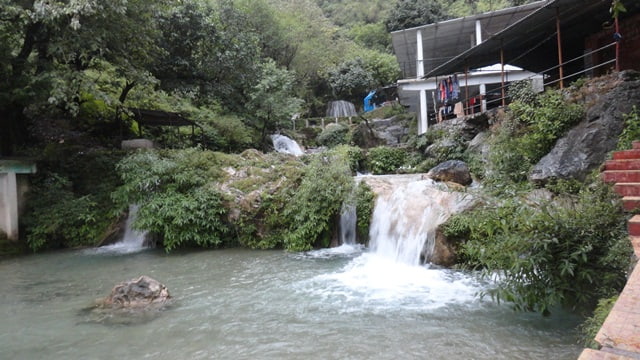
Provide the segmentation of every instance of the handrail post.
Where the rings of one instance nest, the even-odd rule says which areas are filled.
[[[559,83],[560,89],[563,89],[563,81],[564,77],[563,72],[563,68],[562,45],[561,28],[560,23],[560,15],[559,6],[556,9],[556,17],[557,39],[558,58],[559,70]]]

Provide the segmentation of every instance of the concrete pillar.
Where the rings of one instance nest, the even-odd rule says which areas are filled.
[[[481,98],[481,112],[483,112],[487,111],[486,93],[486,85],[484,84],[480,84],[479,86],[479,90]]]
[[[479,90],[481,97],[481,112],[485,112],[487,110],[487,106],[485,97],[486,93],[486,88],[485,84],[480,84],[479,86],[480,90]],[[476,44],[477,45],[481,44],[482,42],[482,28],[480,20],[476,20],[475,24]]]
[[[418,126],[418,134],[423,134],[427,132],[428,128],[428,122],[427,103],[427,99],[426,90],[422,89],[420,92],[420,116],[418,120],[419,121]]]
[[[424,62],[423,45],[422,34],[421,30],[417,30],[416,35],[416,44],[417,48],[416,53],[417,56],[416,61],[416,72],[417,78],[421,78],[424,77]]]
[[[476,20],[475,25],[475,31],[476,45],[479,45],[481,42],[482,44],[482,31],[481,24],[480,20]]]
[[[16,176],[16,172],[9,172],[5,173],[0,173],[0,230],[7,234],[7,237],[11,240],[17,240],[19,235],[18,230],[18,200]]]

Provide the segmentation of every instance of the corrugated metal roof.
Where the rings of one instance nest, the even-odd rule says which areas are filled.
[[[406,78],[416,77],[416,35],[418,29],[422,32],[425,73],[432,71],[448,61],[471,48],[475,45],[475,26],[477,19],[481,23],[483,39],[488,39],[551,1],[545,0],[521,6],[508,8],[476,15],[455,19],[403,30],[396,31],[391,33],[393,47],[400,66]]]
[[[504,52],[505,63],[516,65],[535,72],[540,72],[558,64],[556,29],[556,14],[559,14],[563,51],[563,57],[565,61],[581,55],[584,50],[584,37],[602,28],[603,24],[611,21],[609,10],[611,4],[610,0],[553,0],[547,1],[539,8],[506,27],[475,47],[467,49],[448,61],[442,63],[435,68],[425,71],[425,76],[436,76],[463,70],[467,66],[475,68],[499,62],[501,47]],[[626,7],[632,12],[636,10],[638,4],[632,3]]]

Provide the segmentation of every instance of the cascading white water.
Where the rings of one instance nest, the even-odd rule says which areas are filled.
[[[356,208],[354,204],[348,204],[346,203],[342,205],[340,221],[340,240],[341,244],[354,245],[356,242],[356,225],[357,219]]]
[[[294,140],[286,136],[278,134],[273,134],[271,137],[273,144],[275,150],[279,152],[284,153],[290,154],[296,156],[302,156],[304,153],[298,143]]]
[[[147,233],[146,231],[139,231],[132,228],[132,225],[136,218],[139,207],[138,205],[130,205],[127,219],[125,223],[125,231],[122,240],[114,244],[94,249],[90,252],[103,253],[112,253],[125,254],[138,252],[146,248],[145,244],[145,240]]]
[[[326,114],[327,117],[342,117],[357,116],[357,112],[356,112],[354,104],[350,102],[342,100],[333,101],[328,104]]]
[[[447,191],[430,179],[421,179],[420,175],[408,175],[406,176],[397,176],[377,177],[367,182],[377,194],[376,203],[372,217],[370,231],[370,248],[377,254],[401,263],[409,265],[419,265],[423,254],[426,262],[429,262],[435,243],[435,230],[453,214],[466,206],[470,203],[471,198],[462,193]]]

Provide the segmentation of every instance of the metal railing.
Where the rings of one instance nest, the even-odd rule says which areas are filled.
[[[543,80],[543,87],[549,87],[573,78],[577,78],[581,75],[592,72],[597,69],[616,63],[615,54],[612,59],[606,59],[596,64],[571,73],[567,75],[557,76],[553,76],[560,73],[559,69],[567,65],[590,56],[600,53],[604,53],[608,49],[615,46],[617,42],[613,42],[593,50],[585,53],[579,56],[544,70],[539,73],[522,80],[523,81],[531,80],[541,75]],[[482,102],[484,99],[487,109],[498,107],[506,104],[510,102],[510,98],[507,91],[511,83],[505,83],[505,84],[491,90],[493,94],[500,93],[500,96],[488,99],[487,94],[482,94],[460,98],[455,103],[462,102],[464,115],[473,115],[482,113]],[[473,98],[477,99],[478,103],[471,106],[469,104]],[[439,112],[436,108],[436,119]],[[480,106],[480,111],[474,111]],[[519,58],[527,54],[520,54]],[[441,103],[440,109],[445,105]]]

